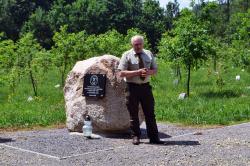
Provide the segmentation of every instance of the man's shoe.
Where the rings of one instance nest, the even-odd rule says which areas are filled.
[[[159,139],[150,139],[149,143],[152,144],[164,144],[164,141],[162,141]]]
[[[138,137],[136,136],[134,136],[132,142],[134,145],[139,145],[140,141]]]

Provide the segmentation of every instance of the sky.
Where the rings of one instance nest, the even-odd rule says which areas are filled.
[[[191,0],[178,0],[179,4],[180,2],[180,7],[181,9],[187,7],[189,7]],[[170,1],[172,0],[159,0],[160,3],[162,7],[166,7],[166,4]]]

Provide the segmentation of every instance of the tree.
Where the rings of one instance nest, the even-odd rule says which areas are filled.
[[[77,33],[69,33],[67,32],[68,26],[61,26],[60,31],[55,33],[53,37],[53,41],[55,42],[55,46],[52,49],[52,56],[53,54],[52,60],[56,67],[58,67],[61,75],[61,84],[64,85],[65,77],[66,73],[71,66],[78,60],[81,59],[85,59],[85,54],[87,50],[87,46],[85,45],[86,35],[85,31],[84,31]]]
[[[39,72],[41,68],[40,64],[40,60],[43,58],[39,57],[43,54],[39,54],[42,50],[42,48],[34,37],[32,33],[28,33],[26,34],[25,34],[18,40],[17,45],[17,51],[16,49],[17,56],[16,60],[15,65],[17,68],[18,75],[20,78],[21,79],[25,77],[23,76],[28,76],[31,82],[33,90],[35,96],[38,96],[38,84]]]
[[[108,19],[108,24],[109,29],[116,29],[119,33],[126,34],[127,30],[137,26],[141,23],[140,17],[142,16],[142,12],[143,2],[142,0],[110,0],[106,2],[107,10],[107,11],[105,15]]]
[[[99,55],[104,54],[109,54],[117,56],[120,56],[122,52],[124,52],[126,50],[125,45],[124,36],[115,30],[110,30],[112,31],[107,31],[106,33],[98,35],[97,38],[99,45],[98,43],[99,51]]]
[[[145,0],[143,4],[142,10],[142,14],[140,18],[140,23],[139,21],[137,27],[141,30],[147,34],[147,37],[152,48],[155,53],[157,50],[156,46],[159,41],[161,37],[161,35],[165,30],[166,24],[165,20],[164,9],[160,7],[160,5],[158,1],[152,0]]]
[[[174,18],[178,17],[180,12],[179,5],[178,1],[176,0],[173,1],[175,2],[169,1],[167,5],[166,4],[166,9],[167,29],[170,30],[173,28],[173,24]]]
[[[49,24],[50,24],[50,28],[54,31],[58,31],[59,30],[61,26],[68,25],[70,25],[70,19],[69,17],[71,9],[72,9],[70,4],[68,4],[66,0],[55,0],[51,8],[48,12],[48,16],[47,16]]]
[[[209,37],[206,28],[202,23],[198,21],[196,17],[193,13],[186,9],[181,12],[179,20],[174,23],[175,29],[172,30],[170,37],[167,33],[162,39],[160,47],[160,53],[161,57],[165,58],[171,61],[178,61],[182,63],[186,67],[187,73],[187,80],[186,85],[187,89],[187,96],[191,95],[190,94],[191,69],[195,67],[199,67],[205,60],[207,60],[209,55],[212,51],[212,45],[209,41]]]
[[[230,27],[231,33],[232,46],[231,51],[233,54],[231,57],[235,65],[238,66],[245,68],[248,68],[250,72],[250,35],[249,31],[250,27],[250,8],[247,13],[237,13],[232,16]]]
[[[30,15],[35,9],[35,3],[31,1],[27,0],[1,0],[0,3],[1,8],[0,9],[0,33],[1,31],[6,33],[7,37],[15,41],[19,38],[19,35],[21,28]]]
[[[9,85],[12,91],[13,92],[14,92],[16,85],[17,72],[16,71],[15,61],[17,56],[16,51],[16,47],[15,43],[11,40],[7,39],[4,39],[4,37],[3,33],[0,33],[0,84]]]
[[[69,6],[69,24],[70,31],[77,32],[84,30],[89,34],[98,34],[106,32],[108,29],[108,23],[109,25],[108,19],[106,15],[107,9],[106,3],[110,1],[94,0],[76,0],[76,1],[72,3],[71,7]]]
[[[221,42],[219,37],[218,39],[218,37],[220,33],[220,26],[222,22],[221,18],[219,16],[218,18],[219,10],[219,5],[215,2],[206,2],[208,3],[204,3],[203,6],[199,12],[198,16],[197,16],[200,21],[205,25],[209,35],[213,36],[213,40],[212,41],[212,37],[210,41],[207,42],[213,43],[212,45],[214,46],[219,46]],[[217,60],[219,59],[219,55],[217,53],[216,55],[216,51],[212,51],[214,52],[211,52],[213,64],[213,67],[214,71],[217,71]],[[212,50],[216,50],[217,48],[214,47]]]
[[[39,8],[41,7],[37,8],[35,12],[30,16],[28,21],[26,22],[22,28],[22,33],[32,32],[36,38],[37,40],[41,45],[43,47],[49,50],[52,45],[52,40],[53,32],[50,26],[46,12],[41,8]]]

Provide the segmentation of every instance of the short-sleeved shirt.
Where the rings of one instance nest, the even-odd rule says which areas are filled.
[[[138,56],[133,49],[127,51],[122,55],[118,68],[118,70],[122,71],[126,70],[131,71],[138,70],[139,68],[139,58]],[[157,66],[154,55],[148,50],[143,49],[142,53],[140,55],[144,64],[144,67],[148,69],[157,69]],[[148,76],[143,80],[139,77],[141,76],[133,76],[135,77],[125,78],[126,83],[127,82],[128,82],[140,84],[149,82],[150,76]]]

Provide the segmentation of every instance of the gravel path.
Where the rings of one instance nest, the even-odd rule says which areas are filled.
[[[229,165],[250,166],[250,123],[248,123],[220,128],[210,129],[183,128],[168,124],[158,123],[161,139],[165,141],[165,145],[150,145],[146,137],[145,124],[141,125],[143,136],[142,143],[138,146],[132,145],[128,135],[110,135],[107,137],[96,140],[88,140],[78,135],[69,135],[66,129],[61,129],[41,131],[24,131],[8,133],[0,133],[0,165],[51,165],[103,165],[107,166],[112,165],[116,166],[120,165],[179,165],[196,166],[209,165]]]

